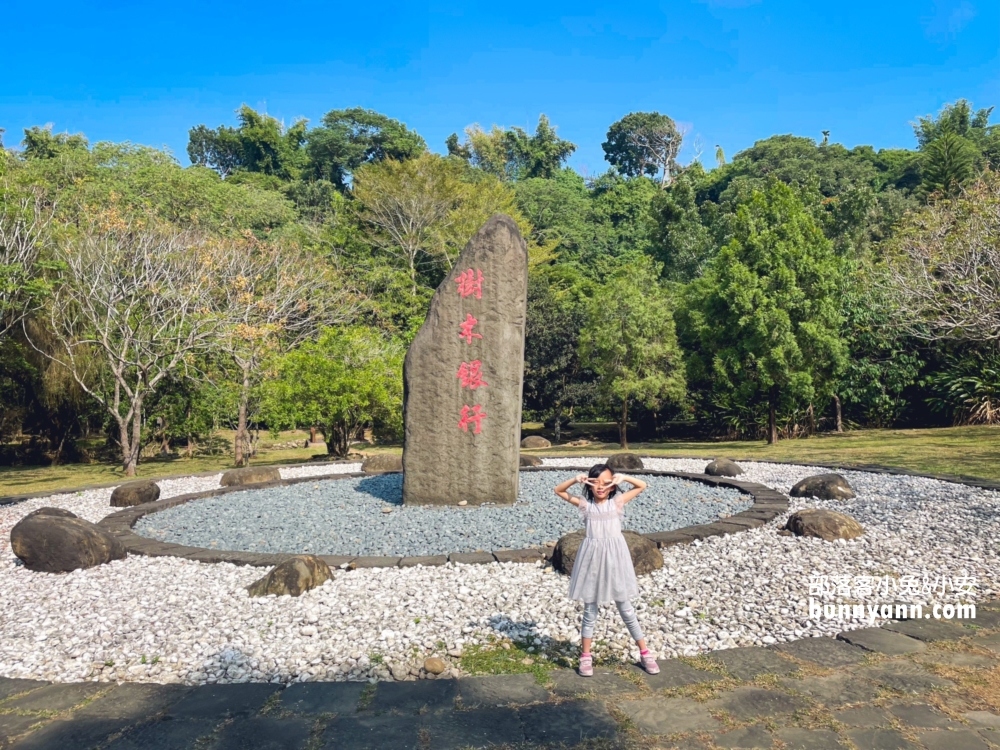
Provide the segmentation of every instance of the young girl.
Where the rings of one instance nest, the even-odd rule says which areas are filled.
[[[584,601],[581,635],[583,643],[578,672],[584,676],[593,676],[593,660],[590,652],[599,603],[614,601],[624,622],[639,647],[642,667],[650,674],[657,674],[659,670],[656,660],[648,650],[631,601],[639,592],[629,549],[621,531],[621,520],[624,514],[624,506],[646,489],[646,483],[639,479],[615,474],[604,463],[592,467],[587,475],[582,474],[557,486],[554,492],[561,498],[577,506],[586,524],[586,536],[577,553],[569,585],[569,598]],[[574,484],[584,485],[585,497],[571,496],[567,491]],[[618,485],[627,482],[633,488],[621,494]]]

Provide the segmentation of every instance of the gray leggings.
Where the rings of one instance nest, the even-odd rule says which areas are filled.
[[[638,622],[635,610],[629,600],[615,602],[619,612],[632,638],[637,641],[643,639],[644,635]],[[581,632],[582,638],[592,638],[598,612],[598,604],[594,602],[589,602],[584,604]]]

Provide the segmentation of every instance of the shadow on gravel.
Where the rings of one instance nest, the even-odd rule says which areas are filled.
[[[386,503],[402,506],[402,474],[384,474],[364,478],[359,481],[357,486],[358,490]]]

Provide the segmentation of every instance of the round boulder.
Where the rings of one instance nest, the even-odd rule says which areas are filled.
[[[735,477],[744,473],[742,468],[736,463],[730,459],[723,458],[714,460],[707,465],[704,471],[705,475],[727,477]]]
[[[519,463],[520,467],[533,467],[542,466],[543,464],[542,460],[536,456],[520,454],[519,459]]]
[[[45,507],[28,514],[13,527],[10,537],[12,550],[27,568],[34,571],[56,573],[91,567],[126,557],[126,550],[119,540],[96,525],[62,509]]]
[[[283,596],[287,595],[295,597],[320,585],[333,577],[329,567],[321,558],[314,555],[300,555],[289,558],[274,568],[265,576],[246,587],[251,598],[269,595]]]
[[[793,497],[812,497],[825,500],[841,500],[854,498],[855,494],[850,485],[844,477],[835,473],[830,473],[807,477],[793,486],[789,494]]]
[[[425,659],[423,665],[424,670],[435,675],[440,675],[448,669],[447,665],[442,658],[432,656]]]
[[[641,575],[649,573],[664,566],[662,555],[654,542],[634,531],[624,530],[622,533],[628,546],[636,574]],[[576,531],[563,536],[558,541],[553,551],[552,560],[553,566],[562,573],[570,574],[580,547],[585,537],[585,531]]]
[[[785,529],[798,536],[814,537],[829,541],[837,539],[854,539],[864,534],[863,527],[854,519],[844,514],[825,509],[805,509],[792,514],[786,524]]]
[[[377,454],[365,458],[361,467],[363,472],[370,473],[402,472],[403,468],[401,456],[390,454]]]
[[[521,448],[530,449],[542,449],[551,447],[550,441],[538,435],[531,435],[533,436],[528,436],[522,439],[520,446]]]
[[[130,507],[156,501],[160,496],[160,488],[156,483],[150,480],[131,482],[116,487],[112,493],[110,503],[111,507]]]
[[[261,466],[262,467],[247,467],[228,470],[223,475],[220,481],[220,485],[225,487],[250,485],[280,481],[281,477],[278,468]]]
[[[636,454],[628,452],[624,452],[611,455],[606,462],[608,467],[614,472],[631,471],[643,470],[644,466],[640,457]]]

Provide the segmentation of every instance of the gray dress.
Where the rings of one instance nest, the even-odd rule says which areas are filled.
[[[602,603],[630,600],[638,595],[637,581],[629,549],[621,531],[621,523],[624,513],[620,494],[601,503],[588,502],[584,497],[578,507],[586,526],[586,536],[580,547],[574,563],[569,586],[569,598],[575,600]]]

